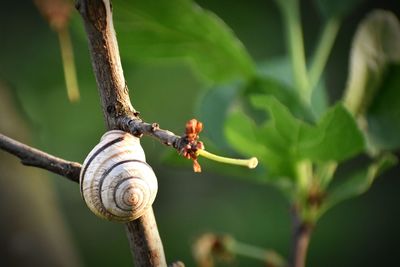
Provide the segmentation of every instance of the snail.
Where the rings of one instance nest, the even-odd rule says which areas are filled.
[[[99,144],[96,145],[86,158],[82,166],[80,177],[80,190],[83,198],[90,210],[100,217],[111,221],[124,222],[128,222],[136,219],[143,215],[147,209],[151,206],[155,199],[158,187],[157,179],[152,169],[145,161],[145,155],[140,143],[139,138],[135,137],[128,133],[118,130],[113,130],[105,133],[102,137]]]

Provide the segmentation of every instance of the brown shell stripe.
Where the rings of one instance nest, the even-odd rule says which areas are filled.
[[[94,159],[103,151],[107,148],[111,146],[116,143],[120,142],[124,140],[124,137],[119,137],[105,144],[96,151],[90,158],[84,168],[82,172],[80,184],[80,190],[83,197],[83,180],[84,182],[86,172],[89,166]]]

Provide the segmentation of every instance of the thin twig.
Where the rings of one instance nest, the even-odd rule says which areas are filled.
[[[188,141],[185,135],[181,137],[176,135],[172,132],[168,130],[161,129],[157,123],[148,123],[142,121],[136,117],[128,116],[123,116],[118,118],[117,122],[118,128],[139,137],[143,135],[147,135],[152,137],[158,140],[165,145],[170,146],[174,148],[179,152],[183,151],[182,150],[188,142]]]
[[[79,176],[81,168],[81,164],[75,162],[67,161],[63,159],[53,156],[42,151],[31,147],[21,143],[4,135],[0,134],[0,149],[4,150],[20,158],[22,164],[29,166],[33,166],[47,170],[65,177],[74,182],[79,182]]]

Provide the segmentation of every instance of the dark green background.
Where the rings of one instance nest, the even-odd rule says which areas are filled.
[[[74,12],[72,24],[72,34],[82,100],[76,104],[69,103],[64,86],[63,74],[57,36],[51,30],[30,1],[8,1],[0,8],[0,78],[12,88],[21,113],[29,123],[35,146],[58,156],[81,162],[105,130],[98,95],[91,67],[86,41],[81,33],[82,27],[78,13]],[[268,248],[273,248],[287,257],[290,247],[290,226],[289,205],[276,189],[270,187],[249,183],[244,180],[211,173],[207,168],[207,163],[202,159],[203,173],[194,174],[190,166],[179,168],[163,164],[161,158],[169,149],[150,138],[142,138],[149,162],[155,169],[159,182],[159,192],[154,207],[168,262],[180,259],[188,266],[195,265],[191,256],[191,244],[199,234],[208,231],[231,234],[240,241]],[[395,167],[379,178],[370,191],[358,198],[347,201],[326,214],[320,221],[311,240],[308,262],[308,266],[394,266],[398,261],[400,230],[400,208],[399,179],[400,167]],[[205,85],[186,63],[175,61],[160,62],[156,64],[128,62],[124,60],[124,50],[120,53],[133,104],[147,122],[157,121],[162,127],[182,135],[185,122],[195,116],[195,108]],[[57,176],[53,175],[54,188],[58,195],[61,209],[81,258],[86,266],[131,266],[131,257],[123,226],[100,220],[90,213],[81,199],[77,185]],[[273,1],[221,1],[203,0],[197,2],[203,7],[213,11],[232,28],[257,62],[264,62],[285,53],[283,29],[279,13]],[[372,1],[365,1],[345,19],[328,64],[327,79],[331,104],[340,97],[345,84],[350,43],[357,24],[368,11],[377,7],[389,9],[399,16],[400,4],[395,1]],[[322,20],[311,1],[301,1],[303,18],[306,50],[310,52],[316,41]],[[235,266],[262,266],[259,262],[238,257]],[[0,215],[1,223],[13,223],[8,221]]]

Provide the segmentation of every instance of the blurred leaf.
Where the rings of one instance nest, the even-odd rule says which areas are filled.
[[[270,177],[289,177],[293,179],[295,176],[295,168],[298,161],[308,159],[317,162],[341,161],[360,152],[364,147],[364,143],[362,134],[358,129],[356,124],[353,118],[343,106],[339,104],[329,110],[321,119],[315,127],[296,118],[290,113],[289,109],[273,97],[262,95],[254,95],[250,98],[253,105],[257,108],[263,110],[269,114],[269,119],[264,123],[258,126],[242,113],[236,112],[229,117],[226,126],[225,132],[228,139],[233,148],[244,155],[249,156],[257,156],[262,164],[264,164]]]
[[[291,69],[291,62],[289,58],[287,57],[278,57],[280,58],[275,58],[262,62],[258,64],[257,69],[259,73],[259,76],[264,77],[274,78],[281,83],[289,88],[294,91],[293,86],[294,85],[293,80]]]
[[[294,81],[292,75],[292,68],[290,59],[287,56],[266,61],[258,65],[258,69],[259,75],[262,79],[271,81],[272,80],[279,82],[279,91],[275,89],[271,92],[279,101],[283,103],[293,112],[297,115],[300,114],[306,117],[310,117],[310,112],[306,110],[304,103],[301,103],[298,93],[294,88]],[[325,112],[328,107],[328,101],[325,83],[322,81],[316,85],[312,93],[311,100],[311,110],[313,115],[318,118]],[[264,89],[272,85],[269,84],[265,84]],[[272,90],[271,88],[266,90]]]
[[[353,9],[364,0],[334,0],[336,1],[328,0],[315,0],[316,4],[318,7],[321,13],[327,18],[333,17],[336,16],[343,17],[349,14],[351,11]]]
[[[355,197],[364,193],[370,188],[374,180],[382,173],[386,170],[393,166],[397,163],[397,159],[394,155],[390,154],[385,154],[376,161],[370,164],[368,168],[359,171],[352,175],[348,178],[341,184],[329,190],[327,197],[322,207],[321,207],[319,216],[320,216],[329,209],[345,200],[350,198]]]
[[[265,110],[271,114],[271,123],[281,137],[285,139],[287,146],[292,145],[293,155],[301,159],[309,159],[313,161],[329,161],[334,160],[341,161],[361,151],[364,147],[364,142],[362,134],[358,128],[353,118],[343,106],[339,104],[328,110],[320,120],[316,126],[312,126],[298,119],[294,118],[287,108],[276,100],[272,98],[264,96],[254,96],[252,99],[254,106]]]
[[[293,178],[293,173],[290,167],[291,166],[290,157],[281,155],[288,155],[289,153],[284,143],[286,141],[280,137],[277,131],[270,131],[269,127],[257,128],[255,124],[245,115],[238,112],[230,115],[226,123],[225,133],[228,140],[234,149],[243,155],[248,156],[256,156],[259,160],[267,169],[267,174],[263,177],[266,181],[275,180],[279,176]]]
[[[233,83],[231,84],[222,86],[218,86],[204,92],[198,101],[196,114],[199,116],[199,120],[203,122],[204,128],[202,134],[202,140],[205,135],[215,146],[228,152],[230,148],[224,136],[223,129],[225,120],[226,120],[228,110],[234,101],[242,84],[238,83]],[[204,145],[208,146],[207,143]]]
[[[289,109],[274,98],[270,96],[258,95],[253,95],[250,100],[255,107],[264,110],[270,114],[271,118],[268,124],[271,124],[272,127],[274,127],[278,134],[284,139],[292,142],[297,140],[297,135],[300,128],[300,121],[295,118],[290,112]]]
[[[325,83],[323,77],[320,82],[316,85],[311,95],[311,103],[312,111],[314,115],[317,119],[321,117],[326,111],[329,107],[328,95],[327,94]]]
[[[265,126],[261,128],[256,127],[256,124],[248,117],[242,113],[236,112],[229,116],[225,124],[225,134],[229,142],[234,149],[243,155],[248,156],[256,156],[262,164],[257,167],[258,172],[251,176],[247,175],[252,181],[265,182],[271,182],[280,189],[281,189],[284,194],[289,197],[290,193],[293,189],[293,169],[290,167],[293,165],[289,156],[288,146],[285,145],[285,140],[281,138],[277,132],[269,129],[270,127]]]
[[[220,82],[248,78],[253,75],[254,69],[253,62],[242,44],[227,25],[213,13],[203,9],[194,2],[189,0],[169,0],[153,1],[138,0],[134,1],[118,1],[114,3],[115,25],[121,41],[120,46],[124,59],[143,60],[172,59],[184,59],[192,63],[194,69],[213,82]]]
[[[275,180],[279,177],[294,178],[292,158],[290,148],[290,143],[294,141],[290,132],[297,123],[296,119],[290,115],[289,111],[276,109],[272,108],[277,111],[271,115],[272,118],[266,123],[257,127],[255,123],[248,117],[242,113],[238,112],[230,115],[225,125],[225,134],[232,147],[242,154],[248,156],[256,156],[259,160],[267,169],[267,173],[264,177],[265,180]],[[260,99],[273,99],[277,102],[274,98],[261,95]],[[282,122],[281,118],[285,118],[286,124]],[[293,122],[292,126],[289,121]],[[273,105],[275,103],[271,101]]]
[[[227,152],[232,155],[232,147],[235,147],[238,152],[247,157],[265,155],[261,158],[268,158],[268,162],[274,162],[281,160],[275,157],[273,152],[265,150],[258,139],[259,133],[255,131],[256,123],[252,121],[242,113],[238,112],[229,115],[227,120],[227,112],[236,106],[235,100],[242,86],[240,83],[235,83],[225,86],[219,86],[205,92],[199,105],[200,117],[205,126],[204,133],[201,138],[208,150],[214,153],[222,155]],[[279,179],[271,174],[271,169],[267,177],[264,166],[259,166],[256,170],[252,170],[250,176],[248,170],[240,167],[238,168],[200,159],[204,167],[210,171],[218,172],[231,177],[239,177],[256,182],[272,182],[286,194],[288,190],[292,190],[292,184],[287,178],[281,177]],[[286,95],[285,91],[281,91],[281,83],[271,79],[262,80],[255,80],[246,90],[248,93],[254,89],[279,95],[284,99],[289,101],[294,101],[291,94]],[[167,155],[165,158],[166,162],[176,165],[180,165],[183,163],[174,155]],[[259,82],[263,83],[265,88],[252,87]],[[228,121],[225,128],[226,138],[223,134],[223,128],[225,121]],[[227,139],[235,140],[235,144],[228,142],[232,145],[228,144]],[[273,165],[278,166],[279,162]],[[286,168],[287,163],[283,164]]]
[[[275,78],[270,77],[266,77],[260,76],[246,87],[245,94],[245,100],[249,100],[249,96],[256,94],[263,94],[275,97],[277,100],[289,108],[292,113],[301,118],[310,118],[311,116],[309,111],[303,104],[291,87],[287,85]],[[265,113],[264,116],[257,116],[265,119]],[[250,111],[254,113],[251,109]]]
[[[264,157],[266,151],[262,144],[259,143],[257,139],[257,132],[256,125],[244,114],[240,112],[236,112],[230,115],[226,123],[225,133],[232,146],[239,152],[244,155],[249,156],[260,156]]]
[[[375,148],[392,150],[400,147],[400,65],[390,67],[384,80],[382,85],[379,90],[379,94],[375,97],[367,113],[368,127],[368,137],[370,138],[370,142],[375,146]]]
[[[378,92],[379,86],[382,81],[383,75],[389,63],[400,62],[400,51],[398,48],[400,41],[400,24],[397,18],[392,12],[381,10],[375,10],[368,15],[360,24],[354,37],[351,51],[350,72],[349,78],[344,99],[344,103],[349,110],[357,116],[362,116]]]
[[[255,107],[265,111],[270,115],[270,119],[260,127],[257,129],[259,142],[265,146],[269,152],[264,160],[268,170],[270,170],[272,175],[294,178],[295,154],[295,150],[293,149],[296,145],[298,136],[298,132],[300,129],[301,121],[292,116],[292,115],[288,109],[273,97],[262,95],[255,95],[250,98],[251,102]],[[263,162],[262,154],[260,156],[261,160],[259,161]]]
[[[217,173],[231,178],[240,179],[246,181],[259,183],[260,184],[273,183],[275,187],[279,189],[287,198],[291,198],[291,193],[294,189],[293,181],[288,177],[276,177],[266,173],[264,166],[260,165],[255,169],[250,170],[241,166],[227,165],[200,157],[199,159],[204,173]],[[162,157],[162,162],[171,166],[192,170],[192,161],[185,159],[173,150],[167,150]],[[219,155],[223,155],[225,153],[217,148],[205,138],[200,139],[205,143],[207,150]]]
[[[341,104],[337,104],[326,112],[326,113],[318,123],[316,127],[311,127],[307,125],[304,125],[301,130],[298,150],[300,157],[310,159],[317,162],[320,161],[328,161],[332,160],[337,161],[342,161],[355,155],[363,150],[364,146],[364,141],[362,133],[358,128],[355,121],[351,115]]]

